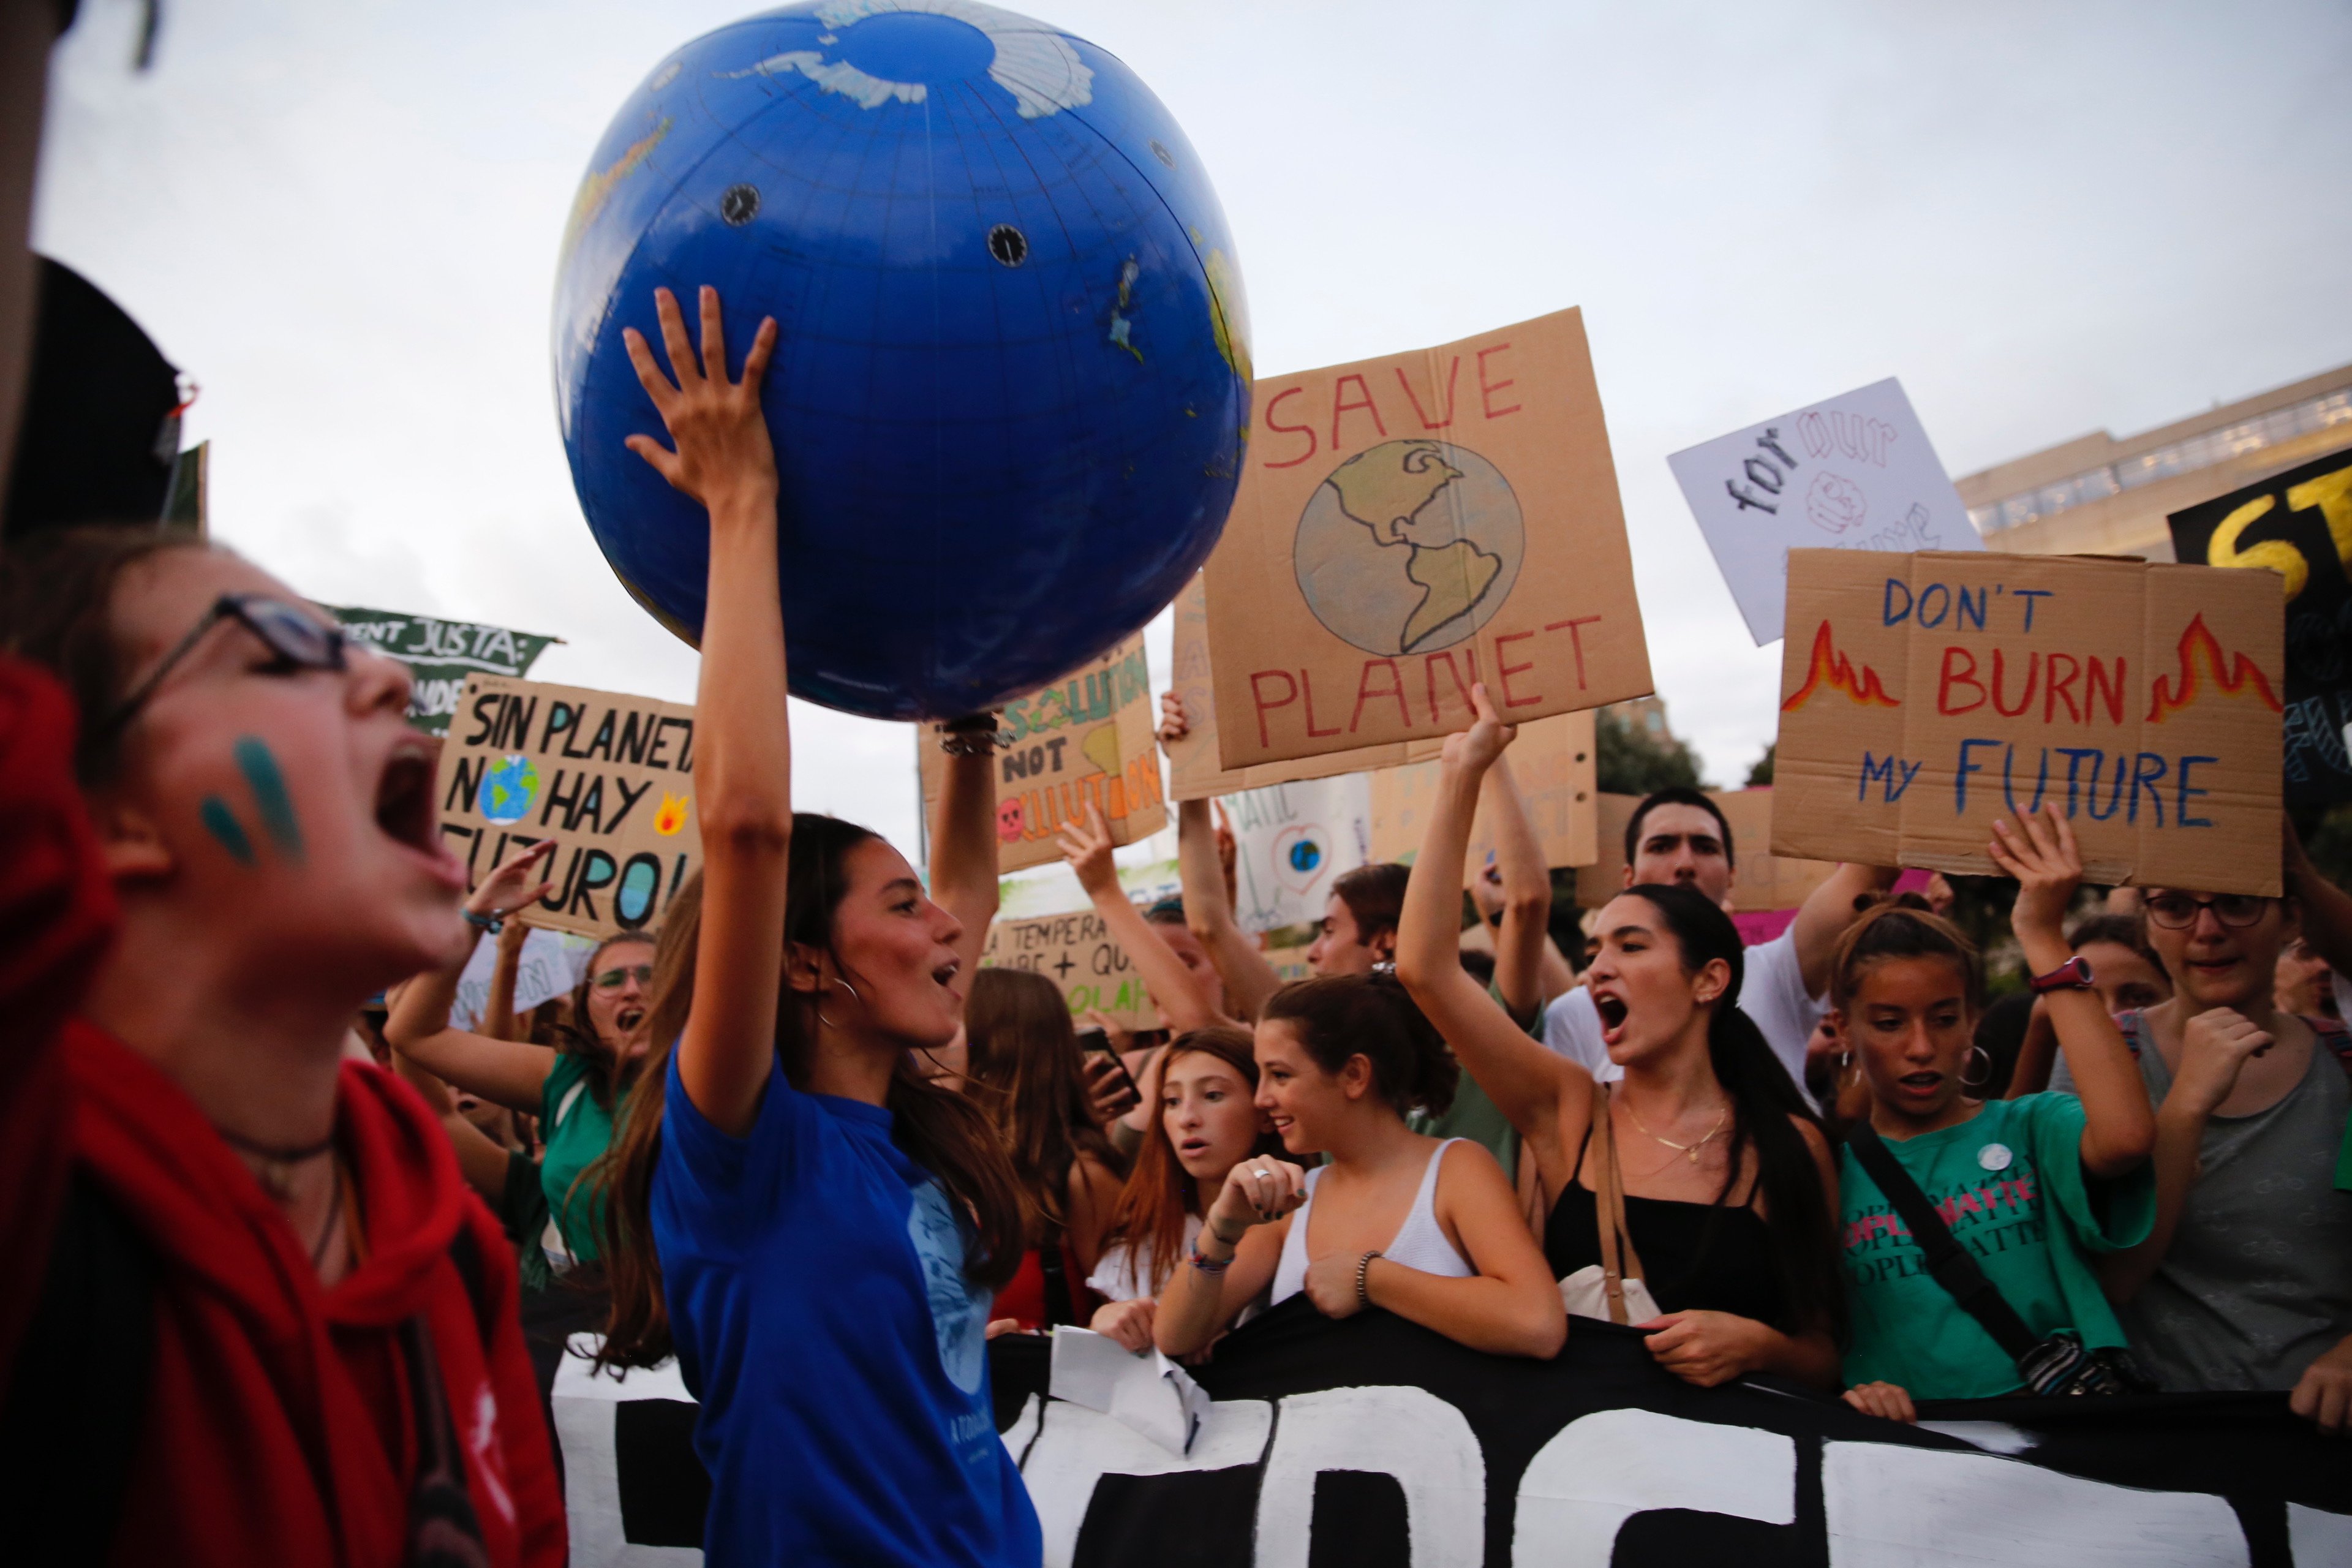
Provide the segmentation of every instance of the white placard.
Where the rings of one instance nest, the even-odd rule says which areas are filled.
[[[1248,790],[1225,798],[1236,837],[1237,922],[1245,931],[1259,931],[1322,920],[1333,879],[1369,859],[1371,827],[1370,775],[1354,773],[1302,783],[1291,783]]]
[[[1783,636],[1787,551],[1792,548],[1841,548],[1892,552],[1980,550],[1981,542],[1897,379],[1889,378],[1673,454],[1668,461],[1759,647]]]

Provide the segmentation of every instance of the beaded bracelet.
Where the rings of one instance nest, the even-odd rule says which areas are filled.
[[[1221,1275],[1229,1268],[1234,1260],[1231,1257],[1223,1260],[1209,1259],[1200,1249],[1195,1243],[1189,1259],[1191,1266],[1203,1273],[1211,1275]]]
[[[1370,1308],[1367,1279],[1369,1265],[1372,1260],[1383,1257],[1383,1253],[1378,1249],[1365,1251],[1360,1259],[1356,1272],[1356,1289],[1360,1308]]]
[[[464,921],[488,934],[499,934],[503,929],[504,920],[502,914],[495,913],[485,915],[468,910],[463,911]]]

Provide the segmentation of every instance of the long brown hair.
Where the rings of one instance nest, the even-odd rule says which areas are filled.
[[[989,1112],[1008,1152],[1027,1206],[1026,1232],[1032,1246],[1067,1226],[1067,1195],[1073,1171],[1082,1156],[1118,1174],[1125,1174],[1126,1164],[1095,1120],[1071,1016],[1059,988],[1042,975],[1020,970],[989,967],[974,974],[965,1009],[967,1048],[966,1074],[973,1100]]]
[[[1461,1070],[1443,1039],[1390,969],[1380,969],[1369,974],[1319,976],[1286,984],[1270,996],[1261,1010],[1260,1022],[1290,1022],[1309,1056],[1327,1072],[1338,1074],[1353,1056],[1365,1055],[1372,1068],[1375,1091],[1402,1117],[1420,1108],[1442,1116],[1452,1104]]]
[[[591,952],[570,997],[570,1016],[553,1025],[554,1045],[559,1053],[582,1057],[588,1064],[586,1080],[599,1106],[609,1112],[617,1095],[625,1091],[643,1069],[646,1058],[632,1063],[627,1057],[628,1041],[624,1039],[608,1046],[597,1036],[588,1006],[594,978],[604,955],[614,946],[652,942],[658,949],[657,938],[643,931],[625,931],[604,938]]]
[[[1104,1244],[1105,1253],[1115,1244],[1126,1244],[1138,1284],[1154,1298],[1161,1292],[1181,1258],[1185,1221],[1189,1215],[1204,1215],[1214,1193],[1203,1194],[1178,1159],[1159,1107],[1154,1107],[1151,1128],[1137,1154],[1134,1168],[1119,1195]],[[1184,1054],[1212,1055],[1234,1069],[1254,1092],[1259,1077],[1250,1031],[1231,1026],[1213,1026],[1181,1034],[1168,1047],[1161,1071]],[[1265,1131],[1256,1141],[1249,1154],[1284,1157],[1278,1134]],[[1149,1275],[1139,1267],[1149,1261]]]
[[[672,1338],[651,1222],[651,1187],[659,1155],[669,1056],[691,1010],[702,908],[699,872],[674,898],[657,937],[655,980],[647,1022],[651,1045],[614,1142],[596,1168],[597,1186],[604,1195],[602,1249],[612,1293],[612,1311],[597,1366],[647,1366],[671,1354]],[[984,1289],[1001,1288],[1020,1266],[1025,1210],[1013,1170],[986,1114],[959,1092],[927,1082],[902,1052],[894,1066],[884,1105],[893,1115],[893,1138],[898,1146],[936,1176],[971,1223],[965,1260],[967,1277]],[[868,830],[827,816],[795,813],[790,844],[784,940],[833,952],[833,925],[848,884],[845,863],[851,849],[877,837]],[[782,981],[774,1046],[788,1081],[805,1084],[814,1006]]]

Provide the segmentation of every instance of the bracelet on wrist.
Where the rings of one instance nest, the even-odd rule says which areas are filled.
[[[1380,1249],[1370,1249],[1363,1253],[1360,1258],[1356,1272],[1356,1289],[1360,1308],[1367,1308],[1370,1306],[1368,1290],[1368,1273],[1370,1262],[1384,1256]]]
[[[948,755],[967,757],[992,755],[996,748],[998,727],[997,716],[991,710],[948,720],[939,726],[939,742],[941,751]]]
[[[504,915],[495,911],[487,914],[479,913],[471,910],[463,910],[464,921],[483,932],[495,935],[502,931],[504,924]]]
[[[1234,1259],[1230,1257],[1222,1260],[1211,1259],[1203,1254],[1196,1244],[1191,1253],[1189,1259],[1191,1266],[1202,1273],[1213,1276],[1224,1274]]]

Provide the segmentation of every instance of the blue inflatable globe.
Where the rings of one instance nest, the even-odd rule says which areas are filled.
[[[553,354],[560,423],[579,497],[598,545],[628,591],[668,628],[695,642],[706,605],[707,519],[622,443],[662,428],[621,344],[627,325],[659,343],[653,289],[667,285],[692,318],[698,286],[719,289],[731,366],[739,366],[763,314],[782,328],[762,399],[778,449],[782,596],[793,691],[838,710],[898,720],[970,713],[1044,685],[1098,655],[1166,605],[1213,546],[1231,502],[1248,424],[1246,310],[1223,216],[1198,157],[1167,110],[1118,58],[1049,26],[972,0],[826,0],[768,12],[701,37],[661,63],[612,121],[580,188],[563,241],[555,298]]]

